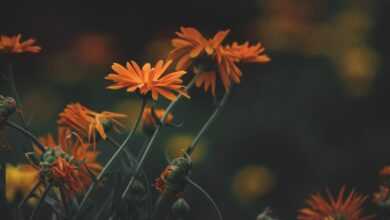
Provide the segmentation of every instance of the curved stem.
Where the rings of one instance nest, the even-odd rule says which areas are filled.
[[[7,120],[6,123],[6,125],[15,129],[26,136],[31,139],[34,144],[43,152],[47,151],[46,150],[45,146],[41,143],[40,142],[36,136],[30,131],[28,129],[24,128],[17,124],[11,121]]]
[[[228,89],[225,93],[222,99],[214,111],[206,122],[202,127],[196,136],[191,144],[187,149],[185,152],[186,154],[191,155],[196,148],[197,145],[199,141],[202,136],[207,130],[217,117],[218,116],[225,105],[230,95],[230,89]]]
[[[86,202],[92,193],[95,188],[97,183],[101,180],[113,163],[116,158],[118,158],[118,157],[127,145],[129,141],[134,135],[141,121],[142,115],[144,111],[146,104],[146,100],[144,97],[142,100],[141,108],[133,128],[129,133],[125,140],[121,144],[116,151],[105,165],[102,170],[99,174],[96,179],[96,182],[93,182],[84,196],[82,200],[80,205],[79,210],[82,210],[86,203]]]
[[[9,63],[8,68],[8,80],[10,84],[11,89],[14,95],[16,100],[17,110],[18,115],[23,125],[23,127],[27,127],[26,121],[23,112],[23,106],[22,101],[19,94],[17,90],[14,76],[13,67],[12,63]]]
[[[149,140],[149,141],[144,151],[142,152],[141,157],[137,164],[134,174],[131,178],[128,184],[122,194],[121,197],[123,199],[125,198],[128,192],[131,188],[136,179],[141,168],[147,156],[150,151],[153,144],[157,136],[161,129],[162,125],[164,125],[164,123],[170,112],[173,108],[183,96],[182,94],[179,94],[174,101],[171,102],[166,109],[165,112],[160,121],[161,122],[157,124],[152,136]],[[187,91],[194,85],[197,78],[197,76],[194,76],[193,78],[184,89]]]

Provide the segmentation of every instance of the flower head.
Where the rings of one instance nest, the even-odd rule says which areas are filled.
[[[236,63],[243,62],[251,62],[264,63],[269,61],[269,58],[263,54],[264,48],[259,44],[252,46],[247,43],[240,45],[234,43],[230,46],[223,46],[222,44],[229,32],[229,30],[221,31],[217,32],[212,39],[206,39],[197,29],[190,27],[181,27],[179,32],[176,33],[177,37],[171,40],[174,48],[169,54],[169,58],[177,62],[176,69],[186,69],[193,65],[195,74],[199,74],[196,83],[197,87],[203,87],[206,92],[210,90],[213,95],[215,96],[217,72],[218,72],[225,90],[229,89],[233,81],[235,83],[240,83],[241,72]]]
[[[112,66],[113,73],[108,74],[105,79],[113,81],[114,84],[106,88],[115,90],[122,89],[127,89],[128,92],[135,92],[138,90],[139,93],[144,96],[151,93],[152,99],[157,101],[159,94],[172,101],[176,99],[174,92],[181,94],[187,97],[189,97],[184,89],[181,78],[186,72],[182,70],[179,70],[175,72],[165,73],[172,62],[171,60],[164,62],[163,60],[159,60],[154,67],[149,63],[144,64],[142,68],[134,61],[127,62],[126,67],[125,67],[115,62]]]
[[[118,131],[119,127],[123,127],[123,125],[117,120],[126,117],[126,115],[117,113],[104,111],[100,113],[93,111],[79,103],[72,103],[67,105],[63,112],[59,114],[58,124],[61,126],[66,127],[74,131],[82,137],[86,139],[95,146],[98,133],[99,137],[105,140],[107,137],[106,130],[112,127],[113,129]]]
[[[344,198],[345,191],[345,187],[342,187],[337,197],[337,199],[328,192],[328,196],[329,197],[325,198],[319,194],[314,194],[307,200],[308,208],[304,208],[299,211],[298,220],[365,220],[372,219],[372,216],[363,216],[362,211],[362,204],[366,201],[367,197],[356,193],[353,191],[348,194],[346,198]]]
[[[39,165],[33,166],[40,171],[41,176],[61,187],[65,191],[67,196],[71,197],[78,193],[82,192],[91,184],[93,176],[97,174],[101,169],[101,165],[97,163],[96,159],[98,154],[96,151],[90,150],[90,145],[77,136],[75,136],[69,129],[59,128],[58,135],[58,141],[55,141],[52,135],[48,135],[45,137],[40,138],[41,143],[47,147],[47,151],[43,152],[36,148],[36,152],[40,159]]]
[[[235,42],[231,45],[229,45],[225,47],[231,54],[233,56],[240,62],[263,63],[269,62],[270,60],[269,56],[263,53],[265,49],[260,42],[255,45],[250,45],[249,42],[245,42],[245,43],[240,45],[236,42]]]
[[[35,44],[36,40],[31,38],[25,41],[21,41],[21,34],[17,34],[19,35],[11,36],[1,35],[0,38],[0,52],[7,53],[23,53],[27,52],[32,53],[37,53],[41,51],[41,47],[36,45]]]
[[[161,108],[151,110],[153,109],[150,107],[146,107],[143,113],[142,118],[142,129],[146,134],[150,134],[153,133],[160,120],[161,120],[165,113],[165,110]],[[171,124],[173,120],[173,114],[169,113],[165,119],[164,122],[166,124]]]

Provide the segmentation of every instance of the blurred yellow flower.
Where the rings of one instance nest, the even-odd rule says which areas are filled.
[[[165,148],[170,159],[171,158],[175,158],[183,155],[183,153],[186,149],[192,142],[194,136],[187,134],[182,134],[180,135],[176,135],[168,139],[165,145],[166,146]],[[200,141],[197,146],[197,148],[193,153],[191,156],[193,162],[198,163],[196,162],[201,162],[205,157],[207,154],[207,145],[204,141]]]
[[[340,61],[340,68],[342,76],[346,84],[348,91],[354,95],[359,95],[366,94],[370,88],[375,77],[378,66],[379,61],[377,53],[374,49],[367,47],[362,47],[360,48],[351,48],[345,51],[343,57]]]
[[[6,197],[8,201],[13,202],[17,196],[24,197],[27,195],[34,186],[38,180],[38,171],[29,165],[23,164],[15,166],[7,164],[6,181]],[[33,201],[28,201],[31,202]]]
[[[256,165],[248,165],[239,170],[237,174],[233,178],[232,185],[232,189],[233,193],[240,202],[250,202],[261,197],[270,192],[273,188],[275,184],[275,179],[271,171],[267,168],[262,166]]]

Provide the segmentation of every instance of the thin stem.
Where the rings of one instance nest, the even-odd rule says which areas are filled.
[[[86,203],[86,202],[92,193],[96,186],[96,183],[100,181],[106,173],[113,163],[113,162],[120,154],[127,145],[129,141],[134,135],[141,121],[142,115],[144,111],[146,104],[146,100],[144,97],[142,100],[141,108],[133,128],[129,133],[125,140],[123,142],[105,165],[102,170],[99,174],[96,179],[96,182],[93,182],[84,196],[80,205],[79,211],[80,210],[82,210]]]
[[[147,156],[150,151],[153,144],[157,136],[160,131],[162,126],[164,123],[170,112],[173,108],[183,96],[182,94],[179,94],[174,101],[171,102],[166,109],[165,112],[160,121],[161,122],[157,124],[152,136],[149,140],[149,141],[144,151],[142,152],[141,157],[137,164],[134,174],[131,178],[128,184],[122,194],[121,197],[123,199],[125,198],[128,192],[131,188],[136,179],[141,168]],[[188,84],[185,88],[186,92],[187,91],[194,85],[197,78],[196,75]]]
[[[45,199],[50,191],[53,185],[52,184],[51,182],[45,190],[43,194],[38,203],[34,209],[30,217],[30,220],[34,220],[39,210],[43,204],[45,200]]]
[[[146,158],[146,157],[150,150],[154,141],[156,138],[161,128],[161,126],[157,126],[157,127],[152,136],[149,140],[147,145],[144,151],[142,152],[141,157],[138,162],[133,175],[132,176],[128,184],[123,192],[121,196],[122,199],[124,199],[135,181],[142,166]]]
[[[36,136],[30,131],[28,129],[24,128],[17,124],[11,121],[7,120],[6,123],[6,125],[15,129],[26,136],[31,139],[34,144],[43,152],[47,151],[46,150],[44,145],[40,143],[40,142]]]
[[[10,84],[11,89],[14,95],[16,100],[17,110],[18,115],[22,123],[25,128],[27,127],[26,121],[23,112],[23,106],[22,101],[19,94],[17,90],[14,76],[13,67],[12,63],[9,63],[8,68],[8,80]]]
[[[67,200],[66,202],[66,197],[64,189],[65,188],[61,186],[59,187],[60,193],[60,198],[62,202],[63,208],[64,206],[64,211],[65,217],[66,219],[69,214],[69,208]]]
[[[207,130],[217,117],[218,116],[225,105],[230,95],[230,89],[228,89],[225,93],[222,99],[214,111],[206,122],[202,127],[196,136],[191,144],[187,149],[185,152],[186,154],[191,155],[196,148],[196,147],[202,136]]]
[[[31,190],[24,198],[20,203],[19,202],[18,209],[24,208],[23,207],[28,200],[29,199],[32,197],[35,192],[39,187],[42,183],[41,181],[38,181]]]

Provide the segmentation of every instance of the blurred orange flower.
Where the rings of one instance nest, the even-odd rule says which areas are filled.
[[[257,43],[256,45],[250,45],[249,42],[245,42],[245,43],[240,45],[236,42],[232,42],[234,43],[231,45],[226,46],[226,48],[237,60],[238,61],[256,63],[265,63],[270,61],[270,59],[268,55],[264,54],[265,49],[261,43]]]
[[[72,197],[77,193],[83,192],[92,182],[93,176],[99,173],[102,167],[96,160],[98,152],[89,149],[89,144],[84,142],[81,138],[74,136],[70,130],[65,128],[59,128],[58,133],[58,141],[56,142],[51,134],[40,138],[41,143],[46,146],[48,150],[43,153],[38,149],[35,149],[37,154],[41,159],[40,167],[33,166],[43,172],[49,172],[50,181],[52,181],[56,184],[63,186],[63,189],[68,197]]]
[[[146,134],[150,134],[154,132],[156,126],[158,125],[159,121],[155,121],[157,120],[161,120],[164,114],[165,114],[165,110],[161,108],[155,109],[154,108],[154,112],[152,112],[152,108],[150,107],[146,107],[143,113],[142,118],[142,129]],[[166,118],[164,122],[166,124],[171,124],[173,120],[173,114],[169,113]]]
[[[106,133],[106,129],[111,128],[111,127],[118,132],[119,128],[124,126],[117,119],[128,117],[126,115],[117,113],[104,111],[100,113],[91,110],[84,106],[79,103],[72,103],[67,105],[63,112],[59,114],[58,124],[61,126],[66,127],[74,131],[79,135],[84,138],[88,140],[88,142],[96,146],[96,140],[97,138],[96,133],[98,133],[100,138],[105,140],[107,137]]]
[[[384,167],[383,167],[381,171],[379,173],[380,176],[390,176],[390,166],[386,166]]]
[[[187,71],[180,70],[170,73],[164,74],[172,62],[170,59],[164,63],[164,60],[159,60],[153,68],[150,63],[144,64],[142,68],[134,61],[127,62],[126,67],[125,67],[115,62],[112,66],[113,73],[108,74],[105,79],[113,81],[114,84],[106,88],[116,90],[126,88],[128,92],[134,92],[138,89],[141,95],[147,95],[150,91],[153,100],[157,101],[159,94],[172,101],[176,99],[176,95],[172,92],[176,92],[183,95],[188,98],[190,98],[184,89],[181,78]]]
[[[206,39],[197,29],[190,27],[181,27],[180,32],[176,32],[177,37],[172,39],[172,44],[174,48],[170,53],[168,58],[177,61],[176,69],[187,69],[194,63],[194,73],[199,75],[196,81],[196,87],[203,87],[206,93],[211,87],[211,92],[215,97],[216,81],[216,71],[218,70],[221,80],[225,90],[229,89],[232,81],[236,83],[240,83],[241,71],[236,64],[239,62],[250,62],[265,63],[270,60],[267,55],[263,54],[264,48],[259,44],[252,46],[247,43],[240,45],[234,43],[230,46],[224,46],[221,44],[231,30],[219,31],[212,39]]]
[[[31,38],[25,41],[21,42],[21,34],[17,34],[19,35],[11,36],[1,35],[0,38],[0,52],[9,53],[25,53],[23,52],[37,53],[41,51],[41,47],[34,44],[36,43],[35,39]]]
[[[345,191],[345,187],[342,187],[336,199],[328,191],[328,198],[325,198],[318,193],[313,195],[306,201],[309,206],[310,207],[299,210],[298,220],[335,220],[339,219],[358,220],[365,220],[372,219],[374,216],[362,216],[362,204],[366,201],[367,197],[356,193],[353,191],[348,194],[347,198],[344,198]]]

